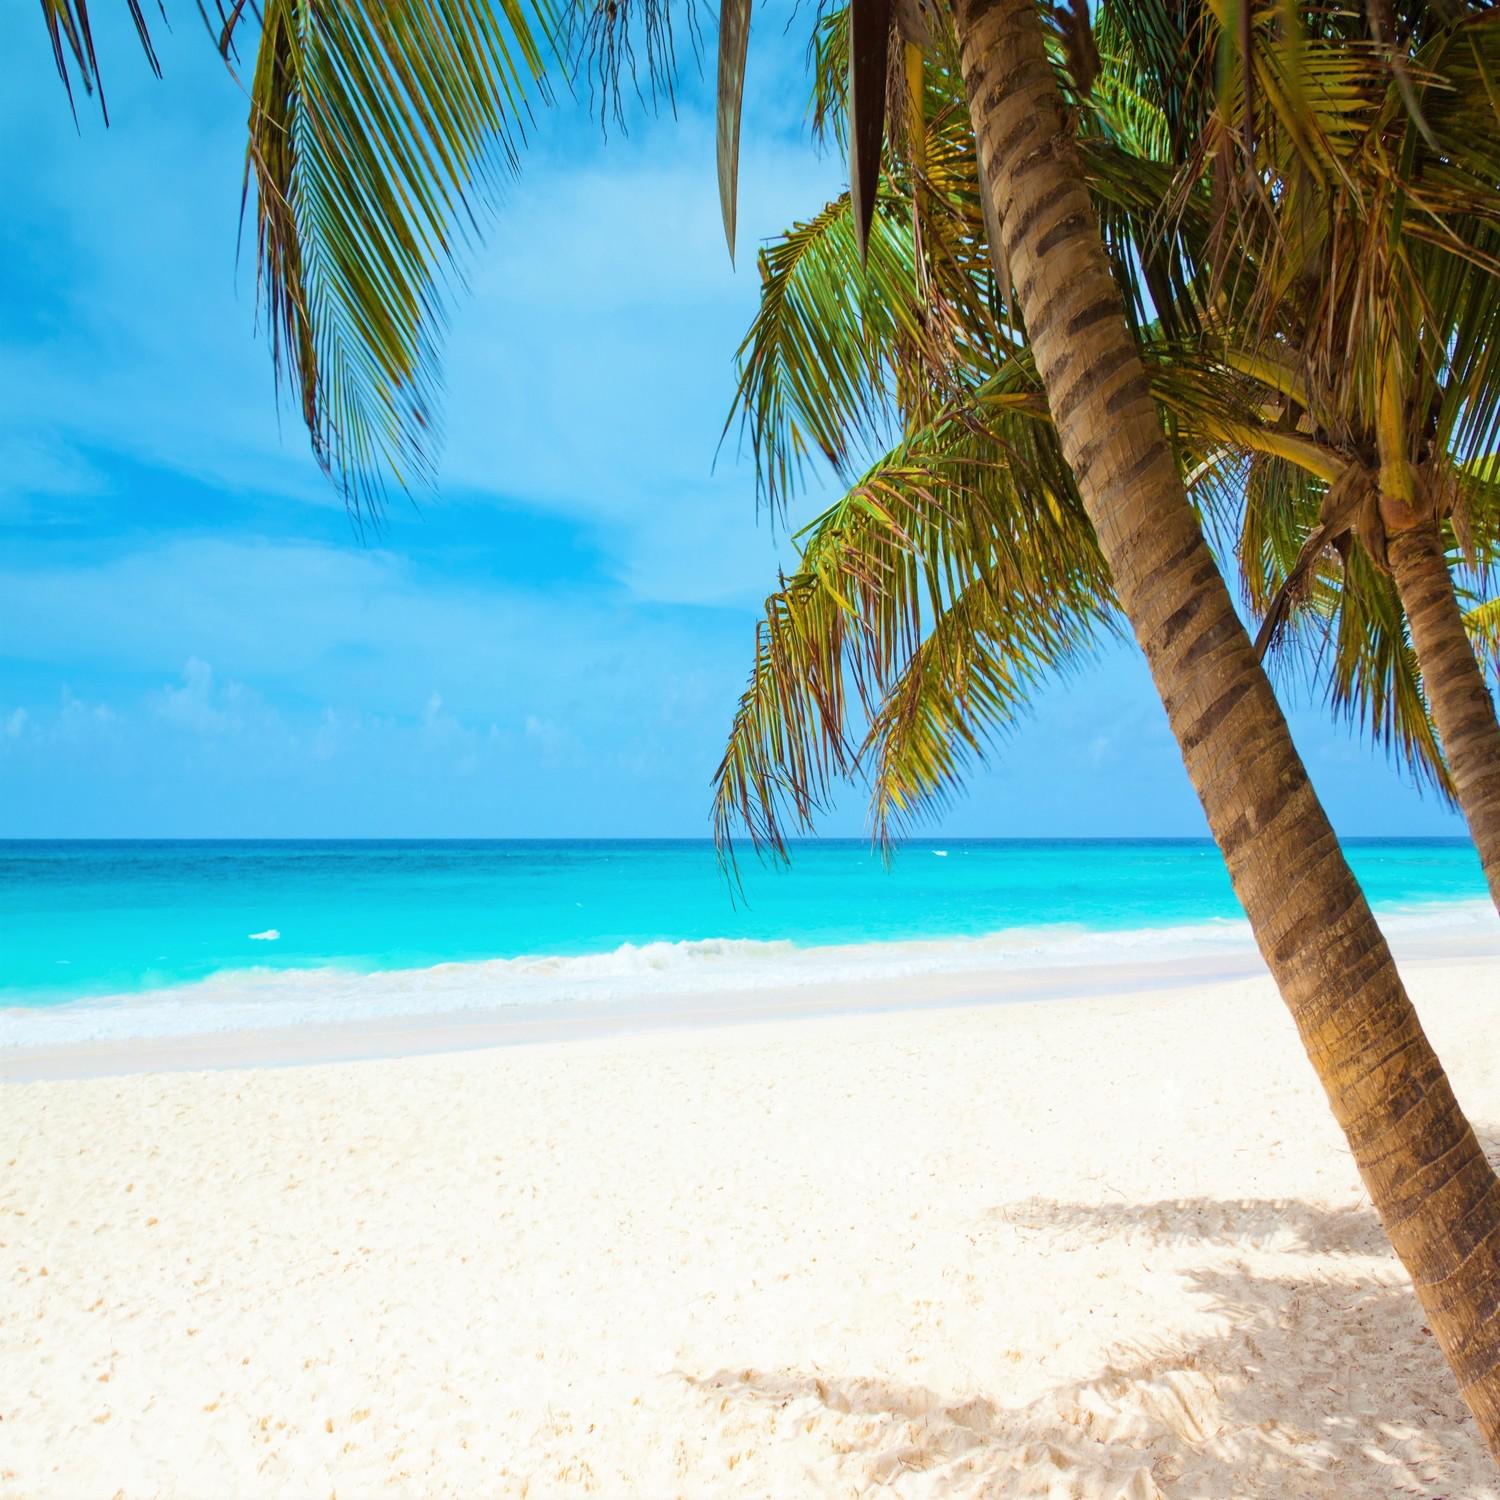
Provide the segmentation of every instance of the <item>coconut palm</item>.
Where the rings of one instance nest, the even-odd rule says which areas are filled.
[[[802,566],[769,600],[757,637],[756,665],[737,712],[716,784],[715,823],[724,846],[741,824],[759,841],[782,847],[786,823],[805,828],[832,781],[867,761],[874,767],[872,807],[879,829],[955,785],[964,753],[1014,721],[1038,679],[1079,659],[1102,632],[1120,628],[1107,570],[1062,455],[1028,349],[1010,330],[989,269],[968,113],[954,87],[955,57],[938,36],[903,87],[905,119],[889,150],[862,256],[850,192],[760,251],[761,307],[743,346],[738,400],[766,496],[778,507],[796,490],[805,458],[817,453],[852,482],[846,497],[801,532]],[[820,130],[842,135],[848,28],[846,11],[830,14],[819,32],[813,108]],[[896,448],[874,459],[895,414],[906,430]],[[1159,201],[1171,178],[1160,171],[1143,190]],[[863,744],[850,740],[857,716],[867,723]]]
[[[769,496],[785,495],[810,447],[852,480],[851,456],[888,430],[892,404],[911,437],[941,404],[975,422],[974,393],[1008,355],[972,279],[985,254],[966,115],[959,119],[952,72],[928,57],[919,110],[888,148],[868,267],[854,254],[848,194],[781,239],[762,258],[763,306],[744,348],[740,404]],[[1270,619],[1262,640],[1300,603],[1292,618],[1318,623],[1295,662],[1326,678],[1333,707],[1403,753],[1419,778],[1451,796],[1452,786],[1421,688],[1419,663],[1406,638],[1404,615],[1390,578],[1364,554],[1340,568],[1325,527],[1296,567],[1331,482],[1360,471],[1357,452],[1338,444],[1281,394],[1288,373],[1269,359],[1262,342],[1233,328],[1231,299],[1220,294],[1189,348],[1137,319],[1155,388],[1182,451],[1190,488],[1216,533],[1237,544],[1249,602]],[[1205,184],[1174,219],[1172,243],[1161,244],[1159,203],[1167,188],[1160,158],[1171,150],[1163,108],[1145,101],[1120,56],[1121,37],[1106,10],[1099,44],[1107,63],[1094,84],[1080,142],[1096,203],[1109,226],[1117,272],[1169,314],[1188,289],[1160,271],[1207,259],[1210,203]],[[1470,467],[1453,469],[1468,562],[1490,563],[1499,511],[1495,486]],[[841,122],[838,80],[846,69],[847,12],[834,12],[822,30],[814,113],[825,126]],[[1190,277],[1192,296],[1204,299],[1207,277]],[[913,114],[899,96],[892,109]]]
[[[1248,292],[1241,314],[1239,367],[1267,386],[1286,426],[1312,435],[1341,461],[1336,475],[1281,475],[1278,489],[1312,489],[1320,505],[1283,587],[1294,592],[1320,555],[1357,552],[1372,579],[1389,579],[1404,612],[1458,801],[1468,821],[1496,902],[1500,905],[1500,722],[1464,628],[1449,556],[1494,539],[1495,489],[1477,469],[1500,431],[1500,371],[1490,351],[1500,325],[1500,113],[1491,78],[1500,50],[1494,15],[1443,16],[1436,7],[1418,7],[1402,28],[1402,51],[1411,55],[1394,77],[1382,63],[1391,38],[1370,38],[1349,14],[1318,10],[1306,24],[1252,26],[1250,61],[1216,109],[1189,105],[1190,165],[1217,162],[1233,211],[1222,216],[1218,261]],[[1268,636],[1283,614],[1284,592],[1269,603]]]
[[[1037,0],[952,0],[951,31],[977,146],[981,203],[992,229],[987,239],[1006,316],[1022,327],[1061,453],[1127,621],[1144,651],[1192,780],[1266,960],[1291,1011],[1397,1252],[1413,1275],[1431,1325],[1493,1450],[1500,1447],[1500,1191],[1418,1022],[1375,921],[1339,849],[1188,501],[1089,196],[1073,115],[1090,79],[1088,8],[1075,0],[1068,29],[1070,76],[1059,82]],[[399,0],[374,8],[336,0],[263,0],[253,82],[247,174],[256,186],[259,263],[277,358],[295,389],[319,457],[358,503],[382,461],[404,482],[420,468],[431,417],[428,350],[440,319],[442,271],[464,229],[473,188],[505,163],[527,100],[541,96],[547,28],[533,26],[531,9],[476,0]],[[895,0],[854,0],[850,136],[856,237],[863,246],[874,207]],[[724,178],[731,181],[750,0],[726,0],[721,28]],[[43,0],[58,66],[96,72],[83,0]],[[633,14],[661,17],[665,3],[580,0],[608,70]],[[927,0],[899,6],[904,38],[915,45],[950,21]],[[218,27],[221,50],[232,56],[246,8],[237,4]],[[975,613],[996,607],[1013,581],[1002,577]],[[126,0],[144,39],[147,31],[137,0]]]
[[[952,33],[974,132],[997,289],[1026,336],[1061,448],[1126,617],[1143,649],[1188,770],[1263,954],[1298,1027],[1369,1191],[1491,1449],[1500,1457],[1500,1182],[1483,1156],[1425,1037],[1372,915],[1345,862],[1194,516],[1110,263],[1074,126],[1075,112],[1054,67],[1044,22],[1033,0],[954,0]],[[856,234],[864,242],[877,209],[870,162],[880,143],[893,7],[873,0],[856,0],[851,21],[851,182]],[[1071,81],[1074,100],[1087,93],[1089,54],[1076,35],[1087,23],[1081,5],[1072,14]],[[1140,25],[1140,41],[1177,65],[1181,33]],[[1378,57],[1391,89],[1399,89],[1401,68]],[[831,685],[811,695],[815,713],[831,703]],[[878,75],[882,86],[860,89],[862,69]],[[1204,10],[1196,24],[1218,31],[1216,14]],[[793,772],[792,805],[808,794]],[[907,24],[903,40],[923,41]]]
[[[1143,649],[1191,778],[1266,961],[1289,1007],[1394,1247],[1410,1272],[1441,1347],[1492,1451],[1500,1458],[1500,1188],[1420,1026],[1383,939],[1309,782],[1277,703],[1199,529],[1162,428],[1102,242],[1067,109],[1034,0],[955,0],[954,18],[983,181],[993,195],[1002,283],[1012,288],[1066,456],[1127,617]]]

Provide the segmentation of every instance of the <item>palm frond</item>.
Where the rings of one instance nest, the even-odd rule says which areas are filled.
[[[1355,550],[1345,563],[1350,577],[1339,581],[1334,599],[1324,606],[1332,609],[1327,686],[1328,701],[1336,715],[1402,761],[1414,783],[1435,790],[1443,800],[1452,804],[1455,793],[1422,689],[1420,666],[1406,633],[1404,615],[1392,581],[1377,571],[1364,553]]]
[[[1477,654],[1486,659],[1492,674],[1500,674],[1500,599],[1491,599],[1476,604],[1464,613],[1464,625]]]
[[[631,92],[648,109],[657,110],[664,104],[675,113],[679,57],[678,26],[687,33],[690,53],[701,62],[702,46],[700,6],[707,0],[577,0],[561,0],[563,49],[572,61],[572,77],[587,81],[590,106],[603,123],[611,119],[624,126],[626,92]]]
[[[1018,330],[993,276],[970,120],[955,60],[940,47],[920,59],[919,107],[892,111],[893,127],[874,208],[865,263],[861,264],[857,218],[847,193],[761,251],[762,295],[758,314],[739,351],[740,381],[726,429],[739,419],[756,458],[760,490],[775,503],[795,492],[808,459],[821,456],[846,483],[902,428],[912,431],[986,381],[1015,350]],[[1195,325],[1201,250],[1209,231],[1206,196],[1191,200],[1170,224],[1160,210],[1174,183],[1171,168],[1124,151],[1108,105],[1110,90],[1101,78],[1093,113],[1100,130],[1082,143],[1111,254],[1143,334],[1162,315],[1176,334]],[[828,15],[818,33],[815,117],[821,129],[839,131],[844,117],[833,78],[847,54],[847,17],[841,9]]]
[[[1120,632],[1105,598],[1080,593],[1069,608],[1041,607],[1030,590],[1004,590],[992,579],[979,578],[946,607],[893,682],[870,721],[858,758],[870,769],[870,817],[875,840],[886,847],[918,817],[944,807],[961,788],[965,771],[1017,727],[1044,684],[1069,675],[1091,655],[1101,636]]]
[[[885,136],[885,120],[892,21],[892,0],[850,0],[849,93],[850,193],[856,239],[863,261],[875,202]]]
[[[376,510],[391,483],[409,491],[430,480],[436,439],[437,347],[443,330],[445,299],[461,249],[476,237],[481,209],[502,175],[513,168],[532,106],[548,97],[546,74],[558,61],[558,15],[549,0],[392,0],[368,7],[335,0],[265,0],[220,11],[218,28],[199,10],[226,62],[253,28],[258,47],[250,78],[244,203],[253,195],[258,287],[277,378],[296,402],[318,460],[358,517]],[[86,0],[43,0],[43,15],[60,75],[72,98],[70,58],[86,89],[101,89]],[[140,0],[125,0],[149,63],[160,71]]]
[[[1325,695],[1333,712],[1398,757],[1419,783],[1452,794],[1400,606],[1382,563],[1383,533],[1346,510],[1365,503],[1377,457],[1424,474],[1458,470],[1450,531],[1454,567],[1482,584],[1500,533],[1500,506],[1478,462],[1500,445],[1497,207],[1500,31],[1479,7],[1392,7],[1394,30],[1371,36],[1360,13],[1242,6],[1243,28],[1226,38],[1227,11],[1200,0],[1150,0],[1146,5],[1101,5],[1092,18],[1102,71],[1075,91],[1080,140],[1105,235],[1183,472],[1211,527],[1235,549],[1253,611],[1287,610],[1290,624],[1274,665]],[[1015,457],[1017,421],[1051,435],[1019,327],[987,272],[988,247],[961,84],[940,48],[922,64],[918,134],[890,133],[875,210],[870,266],[861,269],[845,201],[769,247],[761,315],[743,347],[739,406],[769,489],[784,494],[796,463],[818,453],[844,477],[890,431],[906,436],[814,530],[800,569],[768,602],[752,674],[717,782],[716,827],[780,847],[787,826],[806,827],[835,779],[868,770],[878,833],[951,793],[988,734],[1013,723],[1038,675],[1064,667],[1097,618],[1074,594],[1060,611],[1041,606],[1034,566],[1018,599],[1003,593],[972,542],[974,517],[987,513],[991,544],[1005,529],[994,518],[1038,493],[1068,494],[1068,478],[1036,480]],[[814,124],[838,136],[846,127],[847,14],[835,9],[817,33]],[[974,287],[987,311],[964,338],[944,335],[937,285]],[[975,441],[963,479],[922,452],[920,475],[902,468],[935,433],[962,430]],[[935,524],[920,538],[897,497],[920,493]],[[1478,604],[1473,625],[1480,639],[1500,637],[1494,612]],[[1089,541],[1074,537],[1073,561],[1088,578]],[[997,487],[973,481],[985,464],[1010,477]],[[1349,491],[1332,521],[1323,514],[1339,484]],[[934,148],[949,155],[941,178],[927,169]],[[931,255],[932,226],[944,226],[943,258]],[[989,422],[1002,411],[1010,425],[997,441]]]
[[[512,167],[531,103],[546,96],[545,73],[556,22],[545,0],[406,0],[378,7],[348,6],[331,0],[264,0],[259,50],[251,84],[245,192],[254,189],[259,278],[275,365],[298,401],[317,458],[358,515],[379,507],[389,477],[403,490],[425,485],[431,474],[438,380],[433,353],[444,323],[444,278],[477,228],[478,200]]]
[[[1421,687],[1421,674],[1392,581],[1363,550],[1333,536],[1309,558],[1308,543],[1319,536],[1327,486],[1320,476],[1281,457],[1264,454],[1252,464],[1245,494],[1239,558],[1248,600],[1256,614],[1287,605],[1280,646],[1267,657],[1274,676],[1324,696],[1335,716],[1399,759],[1414,782],[1452,800],[1451,781]],[[1301,565],[1306,578],[1287,595],[1286,586]]]
[[[93,39],[87,0],[41,0],[43,20],[50,42],[55,66],[77,121],[69,58],[85,93],[97,93],[103,119],[108,125],[109,115]],[[147,64],[157,77],[161,77],[161,67],[140,0],[124,0]]]
[[[775,504],[797,492],[806,460],[815,453],[847,479],[888,443],[903,389],[914,404],[952,381],[946,373],[966,364],[965,349],[1000,336],[970,275],[950,250],[944,256],[954,275],[932,266],[931,253],[946,244],[940,228],[926,235],[927,264],[915,240],[910,212],[889,192],[878,197],[863,265],[850,197],[847,192],[761,250],[762,294],[758,313],[738,352],[740,378],[725,432],[739,417],[754,452],[760,489]]]
[[[719,191],[727,244],[732,263],[735,255],[739,148],[743,92],[751,10],[750,0],[721,0],[718,63],[716,138],[716,160]]]
[[[873,761],[876,831],[952,785],[960,759],[1021,712],[1040,679],[1073,661],[1112,619],[1112,597],[1105,568],[1048,420],[1025,388],[1035,375],[1020,367],[986,387],[965,412],[951,412],[898,445],[804,533],[800,567],[769,599],[757,629],[755,660],[715,779],[714,822],[718,843],[729,850],[736,830],[747,831],[755,845],[783,852],[789,830],[808,828],[833,785]]]

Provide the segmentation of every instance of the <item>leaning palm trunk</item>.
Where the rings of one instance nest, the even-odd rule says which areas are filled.
[[[1312,788],[1284,720],[1188,504],[1111,276],[1034,0],[953,0],[965,78],[985,189],[992,194],[1001,238],[995,252],[1002,281],[1013,285],[1064,450],[1111,569],[1121,603],[1145,654],[1194,785],[1267,963],[1290,1010],[1393,1245],[1413,1279],[1433,1330],[1492,1451],[1500,1460],[1500,1189],[1415,1014],[1385,943]]]
[[[1466,817],[1494,902],[1500,908],[1500,722],[1466,631],[1436,522],[1429,521],[1414,528],[1392,532],[1387,541],[1387,557],[1410,631],[1431,715],[1443,747],[1456,797]]]

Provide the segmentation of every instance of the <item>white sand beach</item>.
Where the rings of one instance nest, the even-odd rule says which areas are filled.
[[[1173,1497],[1500,1497],[1500,1479],[1471,1427],[1268,980],[1239,980],[1112,997],[800,1019],[339,1064],[20,1083],[0,1086],[0,1492],[8,1496],[440,1495]],[[1415,1000],[1488,1149],[1500,1149],[1500,966],[1468,958],[1405,964]]]

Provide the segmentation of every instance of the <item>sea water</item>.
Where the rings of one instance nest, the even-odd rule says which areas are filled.
[[[1209,841],[944,840],[908,842],[888,865],[862,841],[811,841],[794,845],[789,869],[742,860],[738,881],[726,877],[707,841],[228,841],[0,843],[0,1045],[225,1029],[574,1000],[649,1002],[653,996],[941,972],[1164,958],[1251,948],[1221,857]],[[1465,840],[1350,840],[1346,850],[1386,928],[1483,928],[1496,922],[1473,849]]]

